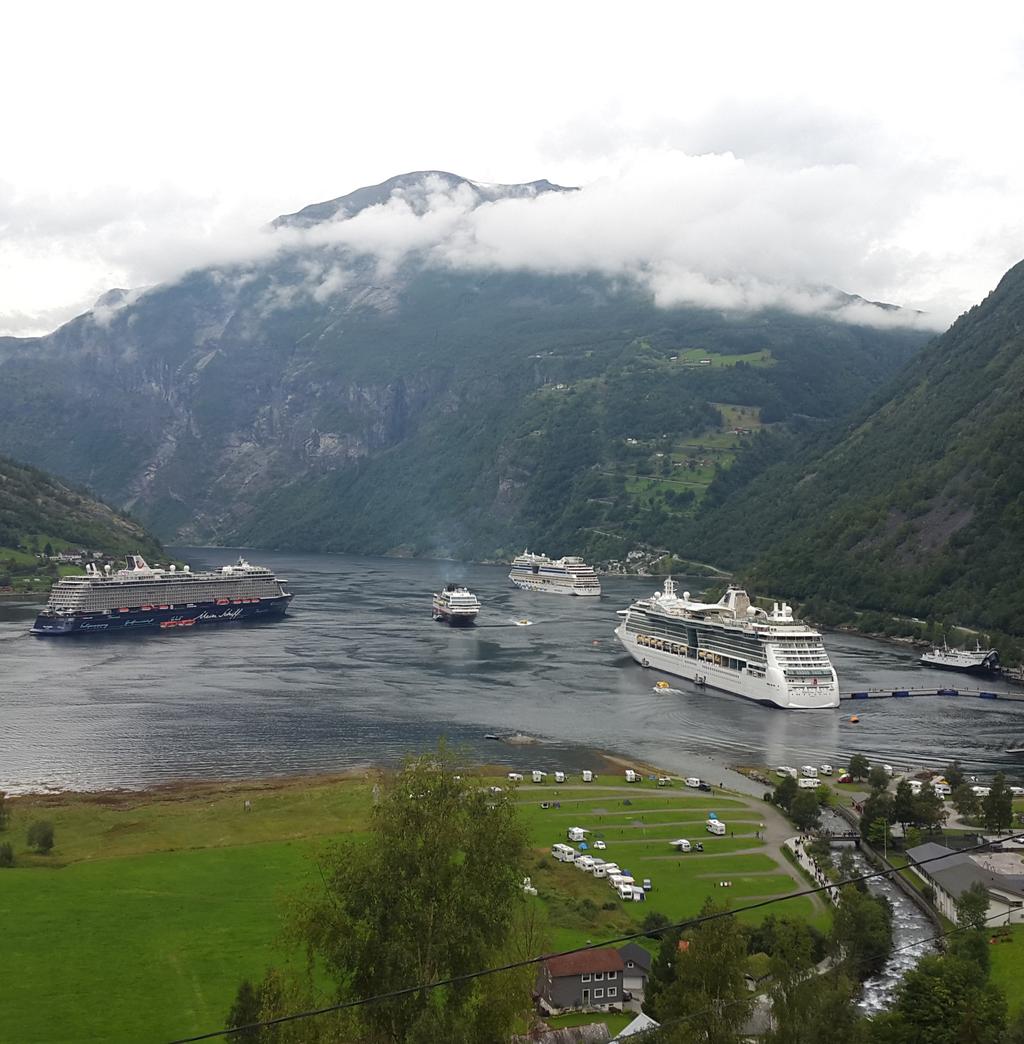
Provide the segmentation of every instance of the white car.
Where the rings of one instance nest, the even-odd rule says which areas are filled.
[[[598,840],[593,843],[592,848],[596,850],[606,850],[606,844],[603,840]]]

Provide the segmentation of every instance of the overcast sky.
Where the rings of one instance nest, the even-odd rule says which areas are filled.
[[[533,264],[551,269],[592,268],[642,272],[661,301],[699,300],[726,307],[781,300],[822,284],[923,310],[937,327],[985,296],[1006,269],[1024,256],[1024,4],[678,4],[569,3],[528,6],[465,4],[336,5],[236,3],[97,3],[20,6],[6,10],[0,80],[0,333],[28,334],[51,330],[113,286],[138,287],[173,278],[188,268],[260,250],[258,231],[273,217],[406,171],[433,168],[488,182],[552,181],[585,188],[573,201],[486,211],[469,227],[459,200],[439,196],[432,232],[445,263]]]

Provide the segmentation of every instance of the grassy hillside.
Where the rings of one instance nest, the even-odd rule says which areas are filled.
[[[0,456],[0,588],[42,589],[57,576],[63,567],[45,557],[47,550],[54,554],[72,549],[98,551],[108,555],[140,553],[154,557],[162,552],[159,543],[140,526],[84,492],[77,491],[35,469]]]
[[[0,1038],[24,1043],[160,1040],[222,1026],[240,979],[261,977],[268,965],[303,959],[281,933],[289,899],[321,884],[314,857],[327,839],[361,834],[372,799],[370,782],[358,780],[305,780],[263,785],[194,786],[143,794],[119,793],[14,799],[10,826],[0,837],[15,844],[17,867],[0,870],[0,921],[4,926],[0,973],[5,989]],[[516,800],[529,830],[531,850],[525,870],[537,885],[550,947],[568,947],[635,928],[652,909],[676,919],[697,913],[722,878],[732,880],[734,901],[793,892],[801,882],[770,846],[753,837],[759,820],[772,813],[759,802],[715,794],[714,807],[729,823],[736,837],[710,838],[702,830],[708,799],[679,787],[666,791],[648,783],[626,787],[617,779],[556,787],[561,809],[541,809],[540,800],[555,797],[555,787],[521,787]],[[567,826],[580,824],[605,836],[608,854],[655,883],[647,904],[613,900],[608,885],[549,857],[551,843],[564,839]],[[56,847],[49,856],[31,855],[24,846],[25,826],[35,819],[48,819],[55,827]],[[705,853],[674,855],[665,841],[686,834],[705,837]],[[804,897],[786,904],[788,913],[823,926],[826,913]]]
[[[713,489],[693,537],[710,560],[741,566],[757,589],[810,600],[825,610],[854,607],[967,624],[985,630],[1024,636],[1024,587],[1018,582],[1024,562],[1024,314],[1024,262],[1007,273],[995,291],[913,360],[892,388],[848,428],[817,444],[810,439],[795,460],[771,467],[772,439],[761,438],[718,491]]]

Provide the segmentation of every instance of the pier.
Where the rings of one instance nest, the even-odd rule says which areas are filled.
[[[924,688],[871,689],[855,691],[840,692],[840,701],[857,701],[862,700],[919,697],[923,696],[996,700],[1007,702],[1024,702],[1024,691],[1012,692],[998,692],[980,689],[956,687]]]

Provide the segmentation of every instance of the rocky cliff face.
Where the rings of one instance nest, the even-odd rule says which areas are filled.
[[[451,268],[413,251],[391,261],[329,235],[335,224],[400,195],[414,206],[428,187],[453,184],[475,206],[509,195],[564,191],[543,181],[525,186],[482,186],[432,171],[401,177],[277,220],[281,245],[261,259],[197,271],[168,286],[107,295],[91,310],[44,339],[0,339],[0,372],[6,403],[0,414],[0,449],[91,487],[134,513],[168,539],[256,543],[327,549],[483,555],[545,533],[564,539],[595,517],[593,506],[577,510],[573,498],[600,503],[576,484],[637,426],[665,438],[688,437],[718,418],[707,401],[752,402],[780,423],[794,413],[830,418],[842,413],[902,364],[923,340],[922,334],[874,330],[777,313],[730,317],[699,309],[661,309],[638,287],[597,276]],[[666,369],[672,351],[693,346],[724,353],[774,352],[769,368]]]

